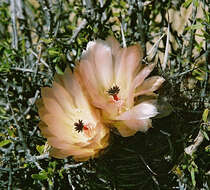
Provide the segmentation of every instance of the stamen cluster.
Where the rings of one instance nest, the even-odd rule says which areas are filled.
[[[78,133],[83,131],[84,125],[82,120],[78,120],[80,121],[74,123],[75,129]]]
[[[120,88],[116,85],[112,87],[107,91],[108,93],[108,94],[113,96],[118,94],[120,90]]]

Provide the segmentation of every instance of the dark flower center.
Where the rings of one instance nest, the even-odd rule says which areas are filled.
[[[119,97],[117,96],[120,90],[120,88],[116,85],[112,87],[107,91],[109,95],[113,96],[114,100],[117,101],[119,100]]]
[[[74,123],[75,129],[78,133],[83,131],[84,128],[85,130],[88,129],[86,125],[85,126],[82,120],[78,120],[80,121]]]

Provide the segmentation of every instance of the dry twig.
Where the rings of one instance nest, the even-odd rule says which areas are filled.
[[[185,153],[192,156],[193,153],[196,152],[199,146],[203,141],[204,140],[204,136],[201,130],[200,130],[196,138],[195,139],[193,144],[189,146],[184,149]]]

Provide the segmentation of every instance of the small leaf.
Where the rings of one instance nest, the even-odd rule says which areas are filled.
[[[37,144],[36,148],[39,153],[42,154],[44,153],[44,149],[45,145],[40,145],[42,146],[38,145]]]
[[[49,38],[41,38],[41,42],[42,41],[47,44],[52,43],[53,40]]]
[[[54,161],[55,162],[50,162],[49,165],[49,167],[53,168],[54,170],[56,166],[56,162]]]
[[[7,111],[3,110],[5,109],[0,107],[0,112],[3,114],[7,113],[5,112]]]
[[[30,176],[34,179],[40,180],[44,180],[48,178],[47,174],[44,170],[43,172],[41,172],[38,174],[33,174]]]
[[[192,183],[195,188],[196,183],[195,176],[195,171],[193,167],[192,167],[190,171],[191,175]]]
[[[61,75],[65,74],[64,73],[60,68],[57,63],[55,66],[55,68],[57,73]]]
[[[57,49],[51,48],[53,49],[48,49],[49,55],[54,56],[56,56],[60,54],[59,51],[55,50]]]
[[[181,177],[183,174],[183,173],[179,166],[175,165],[172,170],[174,174],[175,173],[177,176]]]
[[[210,153],[210,145],[209,145],[205,147],[205,151]]]
[[[23,166],[23,168],[29,167],[28,166],[28,164],[26,162]]]
[[[63,169],[59,170],[59,175],[61,178],[62,180],[64,178],[63,173],[65,170],[62,168]]]
[[[4,137],[6,136],[2,133],[0,133],[0,137]]]
[[[10,137],[15,137],[14,131],[12,130],[13,128],[12,129],[8,128],[7,130]]]
[[[53,184],[52,180],[48,179],[48,182],[49,186],[53,186]]]
[[[170,29],[168,24],[167,33],[166,46],[164,56],[164,60],[161,66],[163,71],[165,70],[168,58],[169,52],[169,47],[170,33]]]
[[[205,138],[209,141],[209,138],[206,132],[204,131],[202,131],[203,134]]]
[[[202,116],[203,121],[206,123],[208,122],[208,116],[209,110],[207,109],[205,109]]]
[[[203,81],[204,79],[205,78],[198,76],[194,78],[198,79],[196,80]]]
[[[191,26],[191,28],[192,30],[197,29],[201,29],[205,26],[200,23],[197,24]]]
[[[0,147],[2,147],[12,142],[11,140],[4,140],[0,142]]]
[[[192,0],[186,0],[184,4],[182,5],[187,8],[192,2]]]
[[[199,4],[198,0],[193,0],[193,4],[197,7],[199,6]]]

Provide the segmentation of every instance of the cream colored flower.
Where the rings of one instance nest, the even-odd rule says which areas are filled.
[[[78,161],[84,161],[97,156],[101,150],[108,146],[109,130],[101,123],[100,118],[99,112],[91,107],[86,98],[76,78],[72,73],[70,69],[66,69],[64,75],[57,75],[53,84],[52,88],[46,87],[41,89],[42,99],[38,102],[39,113],[41,120],[39,126],[43,135],[47,138],[48,142],[52,147],[50,154],[54,157],[59,158],[64,158],[68,156],[73,156],[74,159]]]
[[[134,134],[138,131],[142,131],[144,132],[151,126],[151,122],[150,118],[158,114],[154,100],[144,100],[140,98],[138,104],[133,100],[140,95],[154,95],[153,91],[157,90],[164,81],[163,77],[155,76],[145,79],[153,69],[155,65],[153,64],[146,66],[141,65],[142,55],[142,51],[140,45],[134,45],[127,48],[121,48],[119,43],[113,37],[109,37],[106,41],[99,40],[88,43],[86,51],[84,52],[79,64],[77,65],[76,72],[79,77],[81,82],[85,87],[94,106],[101,109],[105,122],[117,128],[119,132],[122,136],[129,136]]]

